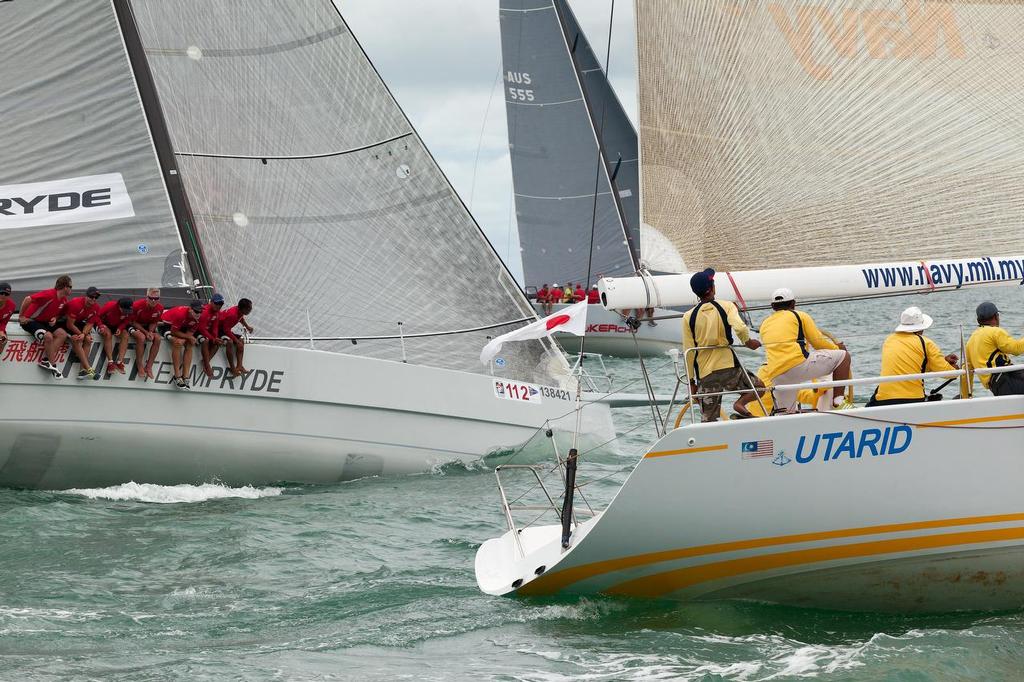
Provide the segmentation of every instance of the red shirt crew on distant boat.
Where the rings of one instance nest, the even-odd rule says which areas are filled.
[[[23,299],[19,312],[19,323],[24,330],[43,344],[45,356],[38,363],[40,367],[51,372],[55,378],[62,379],[63,375],[57,367],[57,354],[66,341],[67,333],[63,327],[58,325],[58,320],[64,316],[67,300],[72,288],[72,278],[68,275],[62,275],[57,278],[54,288],[30,294]]]
[[[2,353],[7,343],[8,338],[6,333],[7,325],[16,308],[16,306],[11,298],[12,287],[8,282],[0,283],[0,353]]]
[[[133,303],[131,317],[128,327],[128,332],[136,340],[136,361],[137,373],[144,378],[154,379],[152,367],[161,345],[161,339],[156,328],[164,309],[160,302],[160,288],[149,288],[145,299],[141,299]],[[149,354],[144,358],[147,340],[151,344]]]
[[[600,302],[600,295],[598,290],[598,286],[594,283],[588,293],[587,299],[589,304],[596,304]]]
[[[581,283],[577,283],[574,292],[574,302],[581,302],[587,298],[587,293],[582,287]]]
[[[244,318],[252,311],[252,301],[243,297],[238,304],[220,313],[219,320],[221,338],[227,340],[226,351],[229,367],[234,376],[239,376],[247,372],[243,365],[244,341],[233,332],[233,328],[239,323],[245,328],[247,332],[252,333],[253,329]]]
[[[220,316],[225,300],[221,294],[217,293],[211,297],[210,302],[205,305],[199,318],[198,327],[198,339],[201,347],[203,370],[207,377],[213,378],[211,359],[218,351],[220,346],[226,344],[227,340],[220,337]]]
[[[93,342],[91,331],[99,321],[98,315],[99,311],[98,300],[101,294],[98,288],[91,285],[87,290],[85,295],[71,299],[67,303],[64,326],[69,336],[72,348],[82,367],[77,378],[81,380],[99,378],[90,363],[89,357]],[[110,332],[103,326],[103,331],[108,338]]]
[[[132,317],[132,299],[128,297],[122,297],[115,301],[109,301],[101,306],[97,315],[99,321],[97,328],[103,338],[104,351],[107,358],[107,374],[115,373],[126,374],[124,362],[130,335],[128,330]],[[115,337],[119,340],[118,356],[113,356],[113,341]]]

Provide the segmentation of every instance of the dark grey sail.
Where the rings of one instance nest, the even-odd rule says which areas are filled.
[[[3,28],[0,55],[0,211],[0,280],[11,282],[19,291],[50,287],[58,274],[71,273],[79,286],[94,285],[108,289],[191,283],[192,274],[184,261],[177,225],[116,15],[110,0],[34,0],[0,3],[0,24]]]
[[[403,350],[410,363],[480,371],[479,352],[487,338],[515,328],[534,312],[411,126],[330,0],[247,0],[132,0],[132,5],[214,283],[231,300],[244,296],[255,300],[257,335],[278,338],[397,336],[499,325],[480,332],[377,341],[315,341],[315,347],[395,360]],[[551,366],[565,363],[547,344],[531,342],[507,348],[504,371],[522,378],[546,378]]]
[[[639,243],[639,201],[636,133],[565,0],[501,0],[500,12],[505,95],[517,217],[526,283],[534,287],[545,283],[586,280],[587,273],[619,276],[634,274]],[[594,232],[593,263],[589,264],[592,223]],[[594,201],[595,186],[597,190],[596,213]]]

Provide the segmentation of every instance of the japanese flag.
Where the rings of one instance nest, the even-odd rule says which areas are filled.
[[[480,356],[481,362],[486,365],[499,353],[504,342],[544,338],[555,332],[567,332],[581,337],[585,333],[588,302],[581,301],[526,326],[493,339],[484,346]]]

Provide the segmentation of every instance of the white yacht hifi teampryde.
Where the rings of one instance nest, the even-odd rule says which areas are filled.
[[[278,480],[328,482],[366,475],[424,471],[443,461],[471,459],[519,446],[547,426],[559,434],[572,429],[575,382],[561,353],[546,339],[516,344],[484,369],[476,358],[486,339],[537,319],[528,302],[414,131],[330,0],[285,3],[269,0],[34,0],[0,4],[5,37],[0,47],[0,144],[5,152],[0,174],[0,280],[11,281],[18,296],[51,286],[56,275],[71,273],[79,289],[93,284],[109,295],[160,285],[222,293],[232,302],[248,296],[258,337],[245,356],[252,374],[230,381],[219,364],[213,381],[194,373],[191,392],[178,392],[164,381],[144,382],[135,374],[82,382],[53,379],[32,365],[37,346],[15,332],[0,361],[0,389],[7,397],[0,421],[0,485],[52,488],[102,486],[131,480],[164,484],[218,480],[231,485]],[[594,439],[606,441],[612,429],[606,404],[587,408]],[[402,292],[376,306],[381,290]]]

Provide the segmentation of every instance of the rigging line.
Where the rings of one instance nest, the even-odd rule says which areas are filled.
[[[186,152],[176,151],[175,156],[255,160],[295,160],[325,158],[345,155],[369,149],[412,136],[414,132],[410,131],[389,138],[367,144],[359,147],[336,151],[317,154],[295,155],[243,155],[200,152]]]
[[[534,322],[537,318],[530,316],[472,328],[434,332],[428,332],[394,335],[356,336],[314,337],[313,341],[348,341],[371,340],[385,340],[436,337],[469,333],[493,329],[523,322]],[[300,337],[251,337],[253,341],[310,341],[309,335]]]
[[[599,128],[597,132],[597,158],[592,207],[592,221],[589,246],[586,285],[589,291],[591,284],[596,226],[596,219],[597,199],[603,162],[601,141],[604,131],[607,108],[607,98],[602,98],[601,118]],[[611,0],[606,48],[605,73],[609,73],[611,44],[614,20],[615,0]],[[586,334],[581,339],[580,354],[581,371],[584,363],[584,354],[586,342]],[[570,58],[573,62],[573,68],[578,71],[575,56],[570,53]],[[582,94],[584,86],[582,79],[578,79]],[[580,415],[577,414],[577,431],[579,427]],[[559,20],[562,25],[564,34],[564,24],[559,16]],[[609,189],[614,190],[610,182]]]
[[[470,192],[468,202],[469,209],[472,211],[477,177],[479,160],[481,151],[483,138],[485,133],[488,118],[493,99],[494,91],[502,76],[502,68],[500,65],[494,82],[492,85],[484,115],[477,146]]]

